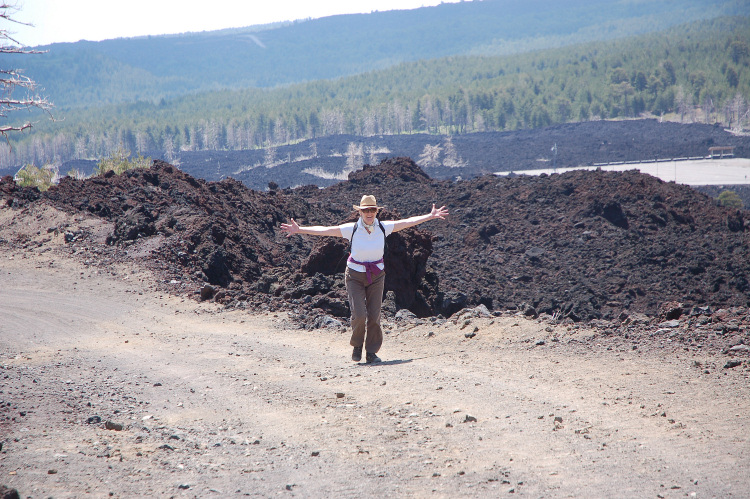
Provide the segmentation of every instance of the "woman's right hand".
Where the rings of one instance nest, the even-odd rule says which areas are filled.
[[[300,232],[300,227],[294,219],[290,218],[291,223],[288,224],[284,223],[281,224],[281,230],[287,232],[286,238],[292,236],[290,235],[296,234]]]

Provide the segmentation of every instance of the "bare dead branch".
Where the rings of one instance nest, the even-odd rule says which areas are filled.
[[[27,122],[26,124],[19,126],[10,126],[8,125],[4,126],[0,126],[0,133],[4,138],[8,146],[11,147],[10,139],[8,133],[9,132],[21,132],[26,129],[34,127],[33,125]]]
[[[52,107],[51,105],[46,99],[38,98],[31,98],[18,100],[16,99],[9,99],[0,99],[0,107],[12,108],[15,109],[35,107],[43,109]]]
[[[28,23],[16,20],[12,16],[21,10],[17,5],[11,4],[3,1],[0,5],[0,18],[7,20],[7,21],[22,25],[33,27],[34,26],[32,23]]]
[[[36,84],[34,80],[24,75],[20,69],[0,69],[0,92],[0,111],[0,118],[6,118],[9,113],[16,111],[39,109],[49,115],[50,119],[55,120],[50,111],[53,106],[46,98],[35,95]],[[6,29],[0,29],[0,54],[42,54],[46,52],[22,47],[21,43],[14,39],[11,32]],[[12,17],[20,10],[18,6],[6,0],[0,0],[0,18],[20,25],[33,26],[32,24],[18,21]],[[13,132],[21,132],[34,126],[30,121],[20,125],[0,124],[0,134],[9,142],[8,133]],[[26,89],[27,95],[22,98],[13,98],[12,93],[20,87]]]
[[[40,50],[24,48],[20,46],[8,45],[0,46],[0,53],[7,54],[43,54],[49,51],[40,51]],[[20,43],[11,38],[9,35],[0,33],[0,38],[4,37],[12,41],[18,45],[20,45]]]
[[[6,133],[12,131],[22,131],[29,128],[31,128],[34,126],[32,124],[27,122],[26,124],[19,126],[0,126],[0,134],[7,137]]]
[[[11,93],[13,89],[18,87],[25,88],[30,91],[36,89],[36,83],[30,78],[18,72],[12,71],[4,71],[0,70],[0,75],[8,75],[8,78],[0,77],[0,85],[5,87],[7,93]]]

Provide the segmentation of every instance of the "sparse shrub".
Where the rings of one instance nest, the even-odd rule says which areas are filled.
[[[729,190],[725,190],[719,194],[718,199],[719,203],[723,206],[729,208],[735,209],[739,209],[743,208],[743,203],[740,197],[733,191]]]
[[[24,187],[37,187],[41,192],[48,190],[51,186],[57,172],[54,167],[47,165],[41,168],[31,165],[27,165],[16,173],[15,180],[18,185]]]
[[[86,178],[87,176],[85,173],[75,168],[72,168],[67,174],[67,176],[77,180],[82,180]]]
[[[139,154],[137,158],[130,160],[130,152],[119,148],[112,155],[107,158],[100,160],[97,165],[94,175],[104,175],[107,171],[112,171],[116,174],[121,174],[126,171],[138,168],[149,168],[152,162],[151,158],[145,158]]]

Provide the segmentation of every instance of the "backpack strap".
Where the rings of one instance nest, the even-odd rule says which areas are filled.
[[[358,221],[360,220],[357,220],[354,224],[353,231],[350,240],[349,253],[351,256],[354,236],[358,228]]]
[[[380,228],[383,233],[384,239],[384,245],[383,258],[385,258],[385,255],[387,251],[387,240],[385,228],[380,220],[378,220],[378,223]]]

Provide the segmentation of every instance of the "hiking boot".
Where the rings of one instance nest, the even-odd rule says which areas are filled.
[[[366,355],[366,363],[370,364],[373,363],[377,363],[381,362],[381,359],[374,353],[368,352]]]
[[[352,359],[353,361],[357,362],[361,361],[362,357],[362,347],[355,347],[353,348]]]

